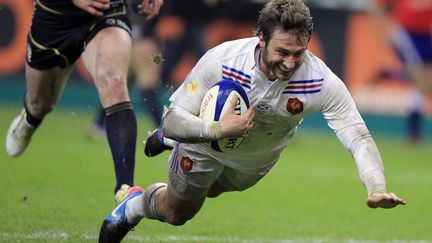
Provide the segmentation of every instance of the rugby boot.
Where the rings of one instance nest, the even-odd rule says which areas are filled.
[[[33,134],[36,129],[33,125],[29,124],[26,118],[26,113],[24,108],[19,115],[12,122],[8,130],[6,140],[6,150],[8,155],[12,157],[16,157],[23,153],[26,148],[30,142],[31,138]]]
[[[126,197],[117,206],[106,218],[103,223],[100,230],[99,237],[99,243],[117,243],[121,241],[129,231],[133,230],[133,228],[139,223],[131,223],[127,222],[127,219],[125,214],[126,210],[126,205],[129,200],[136,197],[141,195],[144,193],[144,189],[135,185],[134,187],[130,188],[128,192]]]
[[[130,186],[126,184],[122,184],[120,188],[115,194],[115,200],[116,204],[118,204],[127,196],[128,192],[129,191],[131,187]]]
[[[163,136],[162,128],[160,126],[159,128],[154,130],[153,132],[149,132],[149,135],[147,139],[144,143],[145,145],[144,152],[147,157],[154,157],[167,150],[171,150],[174,146],[175,145],[175,141],[167,138]]]

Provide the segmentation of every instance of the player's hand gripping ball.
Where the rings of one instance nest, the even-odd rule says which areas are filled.
[[[235,107],[235,113],[238,115],[244,114],[250,106],[248,98],[246,93],[238,82],[227,79],[217,82],[205,95],[201,105],[199,117],[207,121],[219,121],[223,115],[230,107],[230,102],[233,96],[237,96],[237,104]],[[228,152],[238,147],[243,141],[245,137],[234,137],[232,138],[224,138],[216,141],[212,141],[210,144],[213,149],[220,152]]]

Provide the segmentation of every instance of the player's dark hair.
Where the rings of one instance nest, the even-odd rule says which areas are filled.
[[[278,29],[282,31],[304,36],[310,38],[313,28],[313,23],[309,8],[300,0],[270,0],[260,12],[258,20],[258,28],[256,32],[258,34],[262,33],[265,41],[269,41],[273,32]]]

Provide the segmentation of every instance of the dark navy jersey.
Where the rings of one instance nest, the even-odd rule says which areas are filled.
[[[131,34],[131,25],[129,8],[123,0],[119,1],[111,0],[111,8],[105,11],[103,16],[100,17],[92,15],[76,7],[71,0],[36,0],[36,5],[33,15],[31,28],[28,36],[27,59],[27,63],[32,67],[40,70],[47,69],[58,66],[62,68],[72,65],[79,58],[85,47],[94,37],[100,31],[106,28],[113,27],[121,28]]]
[[[77,7],[73,4],[72,0],[35,0],[36,4],[46,11],[56,14],[60,15],[73,16],[82,16],[89,15],[91,14]],[[106,10],[106,12],[110,12],[112,9],[117,8],[123,5],[127,5],[125,0],[110,0],[110,9]]]

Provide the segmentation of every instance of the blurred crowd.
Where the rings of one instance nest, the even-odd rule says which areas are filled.
[[[413,94],[408,102],[407,115],[407,134],[410,141],[416,143],[422,140],[422,133],[425,105],[432,90],[432,0],[372,0],[373,4],[370,11],[372,19],[375,23],[381,44],[382,48],[391,47],[394,52],[399,59],[402,65],[402,69],[398,72],[387,72],[384,69],[381,75],[388,76],[398,79],[410,81],[414,89]]]

